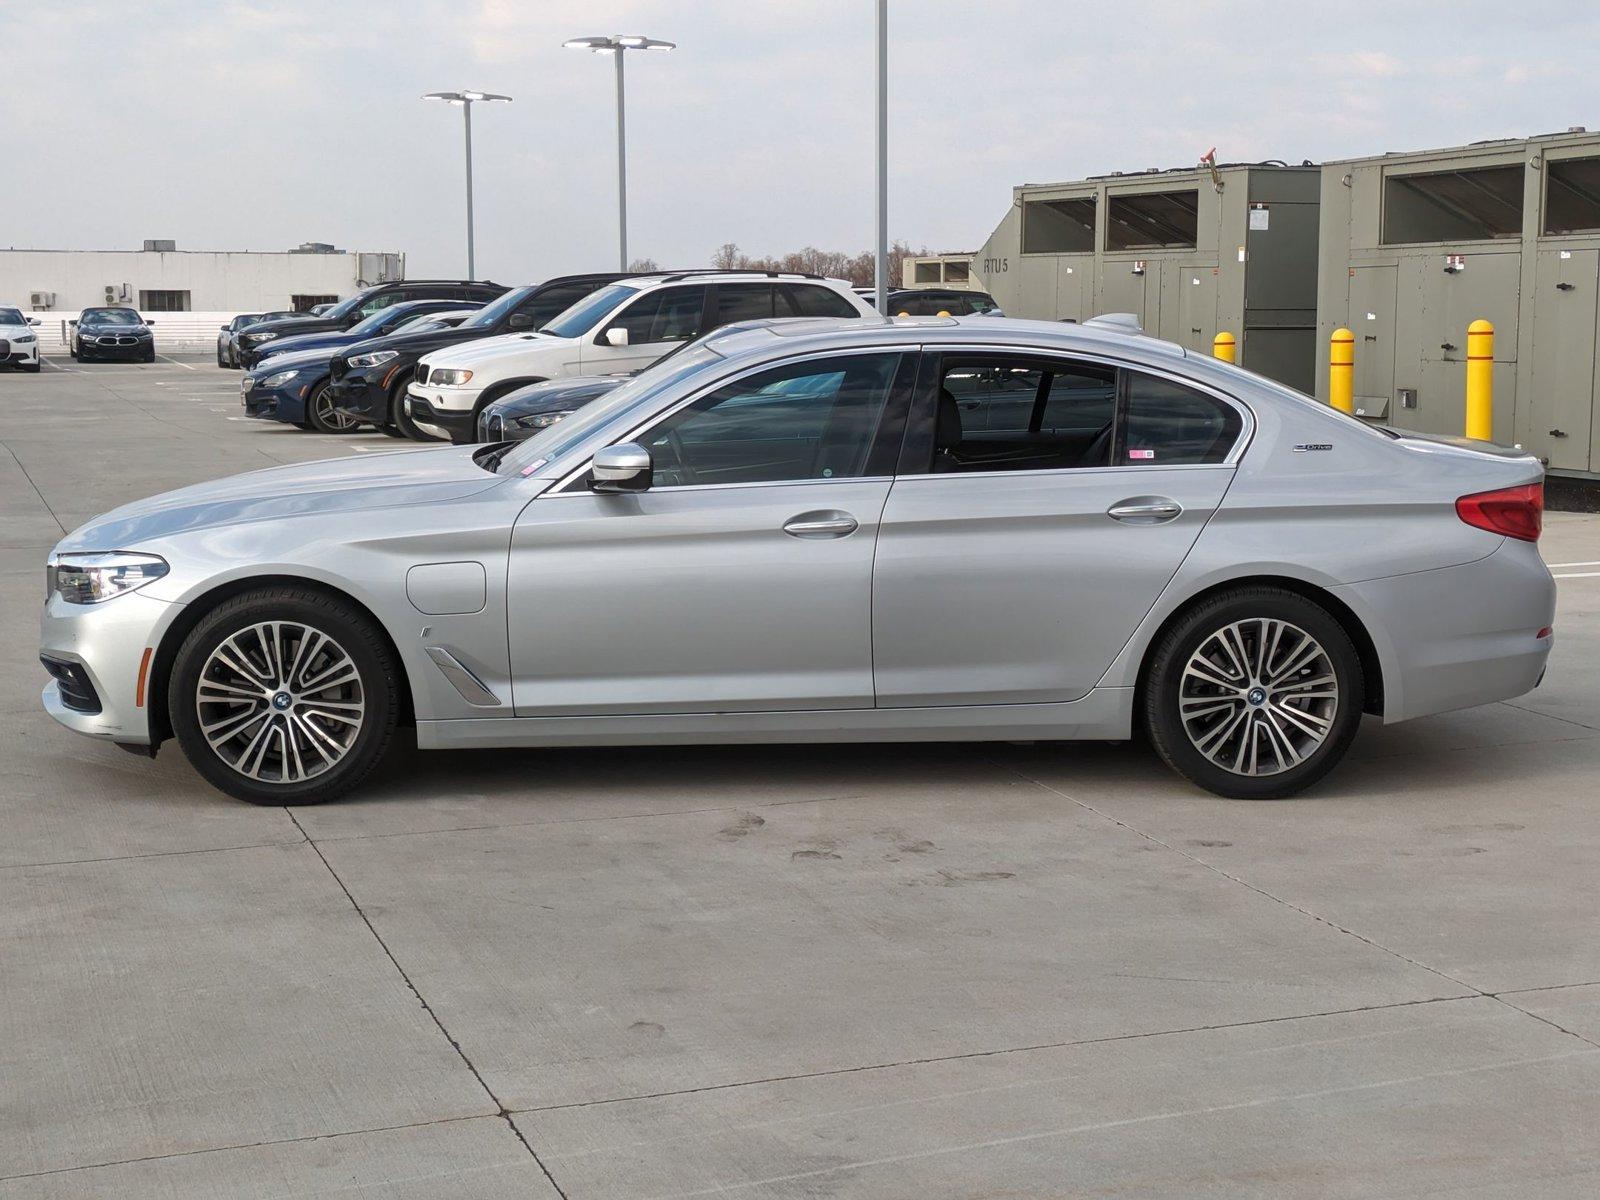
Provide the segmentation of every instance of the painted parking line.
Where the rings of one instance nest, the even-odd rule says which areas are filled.
[[[1556,570],[1565,568],[1584,567],[1593,567],[1600,566],[1600,560],[1588,561],[1546,564],[1549,569]]]
[[[1558,573],[1553,575],[1553,578],[1558,579],[1600,578],[1600,571],[1595,572],[1567,573]]]
[[[156,357],[161,360],[183,368],[194,372],[197,368],[192,365],[177,360],[165,355],[158,355]]]

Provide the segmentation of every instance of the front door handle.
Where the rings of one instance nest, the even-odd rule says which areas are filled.
[[[784,532],[794,537],[811,539],[844,537],[854,532],[860,525],[849,513],[835,510],[825,510],[802,513],[792,518],[782,526]]]
[[[1109,508],[1106,514],[1114,519],[1131,524],[1158,524],[1172,520],[1183,512],[1182,506],[1176,502],[1162,497],[1139,497],[1127,500]]]

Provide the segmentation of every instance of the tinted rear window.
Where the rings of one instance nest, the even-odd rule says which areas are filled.
[[[1119,462],[1123,465],[1165,466],[1224,462],[1237,440],[1243,425],[1237,410],[1212,397],[1164,379],[1128,371],[1126,415]]]

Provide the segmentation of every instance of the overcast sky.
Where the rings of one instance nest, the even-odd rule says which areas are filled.
[[[566,37],[622,31],[677,41],[678,51],[629,57],[630,250],[671,266],[702,265],[724,240],[753,253],[869,247],[873,231],[871,0],[0,0],[0,246],[135,249],[145,237],[172,237],[185,249],[284,249],[310,239],[354,249],[406,251],[411,276],[455,274],[464,268],[460,110],[419,100],[421,92],[465,87],[511,94],[515,103],[475,109],[479,274],[514,283],[568,270],[612,267],[615,253],[613,78],[609,59],[560,47]],[[891,0],[891,234],[934,250],[976,249],[1006,211],[1011,185],[1192,162],[1214,144],[1222,161],[1342,157],[1600,125],[1600,3],[1565,0],[1481,3],[1470,0],[1345,0],[1334,23],[1325,4],[1153,0]]]

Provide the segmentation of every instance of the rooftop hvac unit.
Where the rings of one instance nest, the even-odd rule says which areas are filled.
[[[30,293],[30,307],[36,310],[53,308],[56,302],[56,296],[54,292],[35,291]]]
[[[104,289],[105,301],[107,305],[115,304],[120,301],[125,302],[131,300],[131,286],[127,283],[119,284],[106,284]]]

